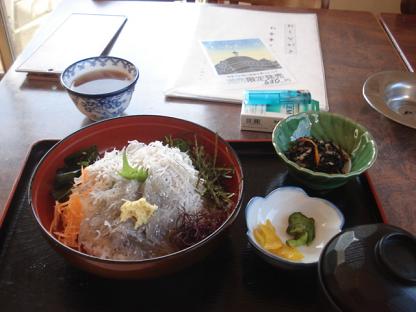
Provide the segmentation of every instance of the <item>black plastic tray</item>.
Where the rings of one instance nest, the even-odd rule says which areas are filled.
[[[300,272],[287,272],[270,266],[258,257],[246,239],[246,227],[244,217],[245,204],[252,196],[264,196],[277,187],[284,185],[298,185],[287,174],[285,167],[278,161],[270,142],[232,142],[231,144],[239,155],[244,170],[245,180],[245,189],[243,206],[240,214],[224,241],[211,256],[191,267],[175,274],[158,279],[133,281],[109,280],[97,277],[73,267],[51,249],[41,235],[32,215],[27,196],[29,180],[33,171],[40,159],[57,141],[48,140],[39,142],[33,146],[23,170],[0,233],[0,311],[128,311],[132,310],[147,311],[313,311],[323,311],[318,296],[318,283],[315,270]],[[304,189],[311,195],[325,198],[337,205],[344,214],[346,222],[345,227],[361,224],[378,223],[383,221],[374,196],[369,187],[367,177],[363,175],[338,189],[324,194]]]

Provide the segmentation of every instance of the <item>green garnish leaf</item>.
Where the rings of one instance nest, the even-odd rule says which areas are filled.
[[[64,166],[57,169],[55,177],[52,194],[55,200],[62,203],[68,200],[72,188],[74,184],[74,178],[81,176],[81,168],[84,167],[84,168],[94,163],[99,157],[98,148],[94,145],[89,147],[79,150],[71,154],[64,158]]]
[[[78,169],[81,167],[86,167],[96,161],[99,155],[98,153],[97,146],[94,145],[87,148],[82,149],[66,157],[64,160],[66,167],[73,168],[73,170]]]
[[[136,180],[140,182],[144,182],[147,179],[148,175],[148,170],[141,167],[133,168],[128,162],[126,151],[125,149],[123,152],[123,165],[122,169],[119,173],[119,175],[127,179],[132,180]]]
[[[213,154],[208,153],[205,149],[203,145],[199,145],[196,135],[195,135],[193,144],[183,139],[177,138],[173,138],[170,136],[165,137],[165,142],[168,146],[179,148],[182,152],[186,152],[190,157],[194,166],[199,171],[199,180],[197,186],[198,187],[199,183],[203,183],[205,190],[201,195],[213,203],[215,207],[227,209],[232,202],[232,197],[236,194],[225,191],[222,185],[223,180],[232,178],[234,171],[232,168],[221,167],[217,166],[218,146],[218,136],[215,136],[215,145]]]
[[[190,150],[190,146],[188,142],[186,140],[178,138],[172,138],[172,136],[168,136],[164,138],[167,145],[171,147],[177,147],[182,152],[187,152]]]

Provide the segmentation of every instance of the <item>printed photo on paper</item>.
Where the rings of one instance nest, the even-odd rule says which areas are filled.
[[[248,39],[226,40],[204,41],[201,42],[208,58],[217,75],[222,78],[233,84],[279,85],[295,81],[288,72],[282,65],[273,55],[259,38],[250,38]]]

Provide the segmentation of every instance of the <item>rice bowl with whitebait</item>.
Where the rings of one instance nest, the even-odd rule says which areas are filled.
[[[54,219],[51,225],[51,233],[66,245],[103,259],[122,260],[137,260],[153,258],[175,252],[185,246],[178,246],[175,236],[183,237],[184,233],[178,233],[178,229],[192,233],[196,230],[191,228],[186,223],[200,222],[195,226],[204,226],[205,219],[216,220],[215,226],[209,225],[208,232],[211,232],[225,221],[227,213],[210,212],[209,203],[202,195],[206,192],[205,181],[195,167],[189,152],[183,152],[177,147],[158,141],[147,144],[131,140],[126,147],[120,150],[115,149],[104,153],[103,157],[82,169],[82,175],[76,177],[68,199],[62,202],[56,202]],[[141,170],[145,177],[143,181],[123,175],[125,165],[133,172]],[[218,220],[210,217],[221,215]]]

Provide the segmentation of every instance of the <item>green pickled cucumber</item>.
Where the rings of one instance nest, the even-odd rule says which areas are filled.
[[[315,222],[313,218],[309,218],[300,212],[294,212],[289,217],[289,224],[286,231],[289,235],[293,236],[294,238],[286,242],[288,246],[294,247],[298,247],[304,245],[308,245],[314,240],[315,236]]]

